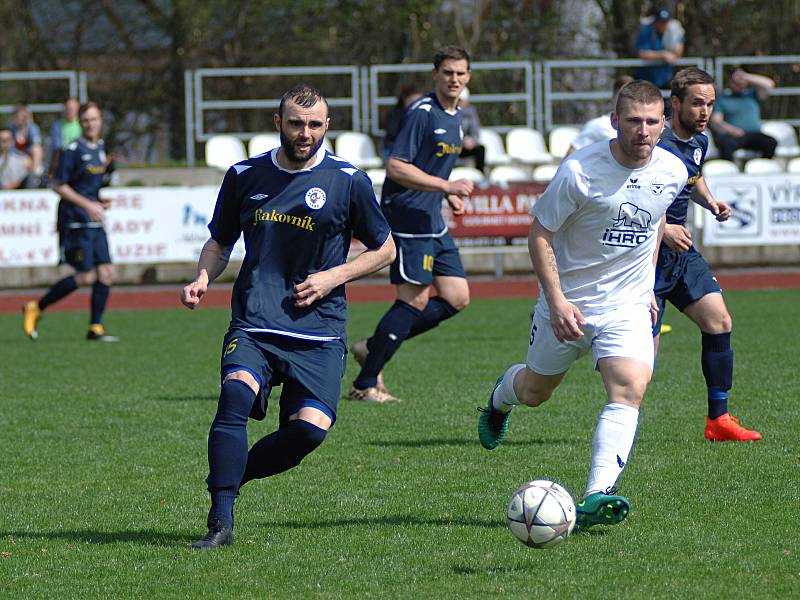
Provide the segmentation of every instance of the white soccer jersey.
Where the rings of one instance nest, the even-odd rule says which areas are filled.
[[[617,134],[616,130],[611,126],[610,113],[598,117],[592,119],[585,124],[570,145],[577,150],[600,141],[605,141],[616,138]]]
[[[566,158],[545,191],[532,208],[532,213],[544,228],[555,233],[553,244],[562,289],[568,301],[575,305],[585,314],[598,314],[623,304],[649,303],[654,283],[653,255],[660,219],[687,181],[688,173],[681,160],[661,147],[655,147],[650,161],[646,166],[636,169],[623,168],[612,155],[609,142],[599,142],[577,151]],[[539,302],[547,316],[549,311],[542,293]]]

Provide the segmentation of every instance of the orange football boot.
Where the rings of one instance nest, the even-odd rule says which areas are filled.
[[[716,442],[725,441],[760,441],[763,439],[761,434],[756,431],[747,429],[739,424],[739,419],[730,415],[728,412],[715,419],[710,419],[707,415],[704,436],[707,440]]]

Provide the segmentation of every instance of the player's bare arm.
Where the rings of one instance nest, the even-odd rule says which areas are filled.
[[[666,214],[661,218],[657,232],[657,238],[653,254],[652,263],[655,271],[657,266],[659,250],[662,240],[665,240],[665,236],[667,229],[669,226],[666,221]],[[654,327],[657,322],[659,309],[654,290],[651,290],[651,304],[650,308],[651,318],[651,322]]]
[[[552,244],[554,233],[543,227],[535,218],[529,236],[529,250],[533,267],[542,286],[550,311],[550,318],[554,333],[557,339],[562,342],[578,340],[583,334],[581,328],[586,322],[580,310],[575,306],[568,302],[561,289],[560,281],[556,259]]]
[[[453,194],[448,194],[446,197],[448,203],[454,215],[457,216],[463,215],[466,211],[466,204],[462,198],[463,197]]]
[[[721,222],[727,220],[731,214],[731,207],[726,203],[716,200],[711,193],[707,185],[701,176],[697,181],[692,191],[692,198],[693,202],[706,209],[715,215],[717,221]]]
[[[79,193],[69,184],[63,183],[54,185],[52,189],[62,198],[85,210],[89,215],[92,221],[102,223],[104,222],[105,216],[104,212],[106,207],[101,203],[95,202]]]
[[[396,251],[393,239],[390,235],[381,247],[374,249],[367,249],[349,262],[330,269],[311,274],[302,283],[295,285],[295,307],[306,307],[325,297],[335,288],[342,284],[358,279],[376,271],[394,262]]]
[[[212,238],[208,238],[202,250],[198,262],[196,279],[183,288],[181,294],[181,301],[187,308],[194,309],[199,303],[211,283],[224,271],[228,263],[232,246],[224,247]]]
[[[473,192],[474,186],[472,181],[465,179],[450,181],[428,174],[412,164],[393,157],[388,160],[387,167],[387,176],[404,187],[424,191],[439,191],[445,194],[463,197],[468,196]]]

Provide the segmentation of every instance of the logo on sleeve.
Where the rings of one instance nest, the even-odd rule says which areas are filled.
[[[326,195],[325,191],[317,187],[315,187],[310,189],[306,192],[305,199],[306,204],[312,209],[316,210],[322,208],[326,201]]]
[[[701,163],[702,153],[701,149],[697,148],[693,151],[693,156],[694,162],[698,165],[702,164]]]

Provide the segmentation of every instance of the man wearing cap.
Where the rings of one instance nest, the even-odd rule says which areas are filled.
[[[671,13],[667,8],[662,7],[657,10],[652,18],[644,22],[637,36],[635,46],[640,59],[650,61],[658,61],[662,63],[638,68],[636,72],[637,77],[651,82],[661,89],[669,88],[673,70],[672,65],[683,55],[684,47],[684,29],[679,21],[671,18]]]

